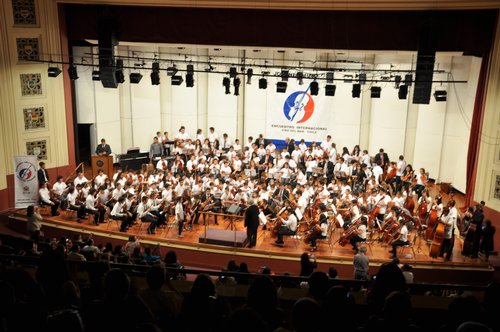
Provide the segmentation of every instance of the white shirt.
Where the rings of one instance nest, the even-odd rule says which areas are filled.
[[[336,149],[332,147],[330,151],[329,152],[329,161],[330,161],[334,164],[336,164],[337,154],[337,153]]]
[[[126,203],[120,204],[122,203],[117,202],[113,207],[113,208],[110,214],[112,215],[110,216],[124,216],[125,214],[121,212],[124,204]]]
[[[183,132],[185,133],[178,132],[175,137],[177,139],[182,140],[186,140],[190,137],[189,136],[187,132]]]
[[[99,186],[105,183],[106,178],[107,180],[107,175],[105,174],[101,174],[103,175],[97,175],[95,179],[95,183],[98,187]]]
[[[369,167],[371,167],[370,156],[367,154],[363,154],[365,155],[362,155],[360,162],[362,164],[364,163],[365,164]]]
[[[407,225],[403,225],[400,231],[401,236],[400,237],[399,239],[404,242],[407,242],[408,240],[408,230],[406,226]]]
[[[95,211],[97,210],[94,205],[95,205],[95,197],[92,195],[88,195],[85,202],[85,207],[86,209]]]
[[[211,144],[213,144],[216,139],[218,139],[218,137],[217,133],[213,132],[214,133],[209,133],[208,138]]]
[[[287,220],[283,220],[283,225],[287,227],[293,232],[295,232],[297,228],[297,216],[296,218],[295,214],[291,214],[288,218]]]
[[[175,210],[176,218],[179,222],[179,220],[184,220],[184,213],[183,206],[181,202],[178,202],[176,205]]]
[[[331,146],[331,141],[325,140],[324,139],[320,145],[321,148],[326,151],[330,151],[329,150]]]
[[[57,195],[62,195],[67,187],[66,183],[64,182],[56,182],[53,186],[52,188]]]
[[[40,199],[45,203],[50,204],[52,203],[50,199],[50,192],[48,188],[41,188],[39,191]]]
[[[406,167],[406,162],[401,160],[399,160],[397,164],[397,167],[396,176],[402,176],[404,171]]]
[[[77,176],[74,180],[74,184],[75,188],[78,184],[82,184],[88,182],[88,180],[83,176],[82,178],[78,177]]]

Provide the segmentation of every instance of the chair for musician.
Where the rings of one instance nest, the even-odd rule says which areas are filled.
[[[414,247],[414,244],[416,239],[416,235],[409,235],[408,238],[408,244],[400,247],[399,250],[399,255],[397,256],[401,257],[405,252],[405,250],[410,249],[411,249],[413,255],[413,259],[416,260],[416,255]]]

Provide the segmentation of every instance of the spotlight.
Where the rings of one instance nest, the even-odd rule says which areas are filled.
[[[152,65],[152,72],[150,76],[151,78],[151,84],[154,85],[159,85],[160,83],[159,71],[160,69],[159,64],[158,62],[154,62]]]
[[[400,75],[396,75],[394,78],[395,82],[395,88],[399,88],[402,78]]]
[[[287,83],[285,82],[278,82],[277,84],[277,88],[276,92],[279,93],[285,93],[287,88]]]
[[[186,76],[186,87],[194,87],[194,75],[191,73],[187,73]]]
[[[241,82],[240,78],[236,77],[233,79],[234,91],[234,95],[237,96],[239,95],[239,89]]]
[[[68,73],[71,80],[76,80],[80,77],[78,77],[77,68],[72,64],[70,64],[70,67],[68,69]]]
[[[344,75],[344,82],[347,83],[351,83],[353,79],[353,76],[351,75]]]
[[[98,70],[94,70],[93,72],[92,70],[92,80],[95,81],[100,81],[100,72]]]
[[[361,85],[359,84],[353,84],[352,89],[352,97],[355,98],[359,98],[360,96],[361,89]]]
[[[405,85],[410,86],[412,85],[412,81],[413,79],[412,74],[406,74],[405,76],[404,83]]]
[[[223,79],[223,83],[222,83],[225,88],[225,94],[230,94],[230,78],[228,77],[224,77]]]
[[[408,86],[406,85],[401,85],[399,86],[398,97],[400,99],[405,99],[407,98],[408,90]]]
[[[142,74],[138,73],[130,73],[129,77],[131,85],[132,84],[139,84],[142,78]]]
[[[235,67],[230,67],[229,72],[229,77],[232,78],[236,77],[237,73],[237,68]]]
[[[262,77],[264,78],[260,78],[259,81],[259,89],[266,89],[267,87],[267,82],[266,78]]]
[[[60,68],[56,67],[49,67],[48,70],[48,76],[51,77],[56,77],[62,72]]]
[[[282,70],[281,73],[281,77],[282,81],[288,81],[289,75],[289,71],[287,70]]]
[[[194,73],[194,66],[192,64],[188,64],[187,67],[187,74],[193,75]]]
[[[326,82],[329,83],[334,83],[334,73],[332,72],[327,72],[326,75]]]
[[[251,68],[250,67],[247,71],[247,84],[251,85],[249,84],[251,84],[251,79],[253,75],[253,69]]]
[[[445,90],[436,90],[434,93],[434,97],[436,102],[440,102],[448,100],[447,99],[447,91]]]
[[[371,98],[380,98],[381,92],[381,87],[376,86],[372,86],[371,89]]]
[[[173,66],[169,67],[166,69],[167,73],[167,76],[176,76],[174,75],[178,72],[178,68],[177,70],[175,63]]]
[[[314,81],[312,83],[311,81],[309,88],[310,86],[310,94],[313,95],[318,95],[319,88],[318,83],[319,82]]]
[[[336,89],[336,85],[333,85],[329,84],[325,86],[325,96],[334,96],[335,94]]]
[[[363,85],[366,84],[366,73],[360,73],[358,77],[358,80],[359,84]]]
[[[117,83],[123,83],[125,82],[125,78],[123,72],[123,59],[117,59],[116,63],[116,67],[115,76]]]
[[[183,80],[182,76],[178,75],[180,76],[178,76],[175,75],[171,77],[171,84],[174,85],[178,86],[182,84],[184,80]]]
[[[303,85],[303,79],[304,77],[303,72],[297,72],[296,77],[298,81],[299,85]]]

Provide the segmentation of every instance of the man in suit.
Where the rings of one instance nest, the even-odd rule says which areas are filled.
[[[384,170],[386,165],[388,166],[390,162],[388,155],[383,151],[385,150],[381,148],[379,151],[379,153],[375,155],[374,159],[374,163],[377,164],[379,164]]]
[[[257,232],[259,224],[259,214],[260,212],[258,207],[255,203],[255,201],[252,197],[248,202],[249,206],[245,212],[245,218],[244,225],[247,229],[247,237],[248,247],[251,248],[256,245],[257,237]]]
[[[106,142],[104,138],[102,139],[101,140],[101,144],[98,145],[96,149],[96,154],[102,156],[107,156],[111,154],[111,149],[109,144],[106,144]]]
[[[40,168],[37,172],[39,187],[41,188],[44,183],[48,183],[49,181],[49,176],[47,171],[45,168],[45,164],[44,162],[40,162],[39,164]]]
[[[334,164],[330,161],[328,157],[324,157],[320,167],[323,167],[324,173],[327,179],[327,184],[328,184],[332,181],[334,173]]]
[[[259,134],[259,136],[256,140],[255,143],[258,147],[259,146],[262,144],[263,146],[267,146],[268,142],[268,140],[266,140],[263,136],[263,134]]]
[[[274,165],[274,158],[271,154],[271,152],[270,150],[266,150],[266,154],[262,157],[261,158],[259,162],[260,165],[268,165],[269,163],[273,163]]]
[[[281,202],[285,201],[289,199],[289,191],[286,189],[284,184],[282,183],[280,183],[278,188],[274,191],[274,198],[278,199]]]

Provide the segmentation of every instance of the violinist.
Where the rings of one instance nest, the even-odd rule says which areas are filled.
[[[389,165],[390,161],[388,156],[387,153],[385,153],[383,148],[379,148],[379,153],[375,155],[374,159],[374,163],[379,165],[384,169]]]
[[[162,155],[160,159],[156,164],[156,169],[165,171],[165,173],[168,169],[168,162],[165,155]]]
[[[70,210],[77,211],[77,223],[81,223],[80,219],[84,217],[85,213],[85,211],[84,206],[79,203],[77,199],[79,192],[74,188],[76,187],[70,187],[68,190],[67,198],[68,202],[68,209]]]
[[[275,245],[282,246],[284,245],[283,236],[290,235],[295,235],[297,230],[298,225],[298,221],[297,218],[294,213],[294,207],[290,207],[285,211],[289,214],[288,215],[287,219],[283,219],[281,216],[277,217],[281,220],[282,224],[280,228],[278,229],[277,234],[277,240],[275,241]]]
[[[114,204],[110,214],[110,218],[114,220],[120,220],[121,222],[120,228],[120,232],[126,232],[128,228],[132,225],[132,220],[131,215],[128,214],[125,210],[125,196],[121,196],[115,204]]]
[[[284,183],[280,183],[278,188],[274,191],[273,196],[273,197],[281,202],[282,202],[289,199],[289,191],[285,188],[285,184]]]
[[[319,225],[317,224],[310,227],[309,231],[310,233],[309,238],[311,246],[311,251],[315,251],[317,248],[317,240],[320,239],[324,239],[327,237],[328,227],[328,222],[327,218],[325,214],[320,214],[319,219]]]
[[[362,216],[360,225],[357,227],[356,234],[349,239],[351,246],[352,244],[353,251],[358,252],[358,243],[361,242],[366,242],[367,236],[367,218],[364,216]]]
[[[396,179],[395,177],[396,183],[396,192],[401,191],[403,186],[403,183],[402,178],[407,165],[404,159],[404,156],[400,154],[399,159],[396,165]]]
[[[54,194],[54,198],[60,201],[62,206],[63,204],[64,198],[64,194],[67,188],[67,184],[64,181],[63,177],[58,175],[56,181],[52,187],[52,193]]]
[[[391,259],[393,259],[397,258],[397,247],[401,246],[405,246],[409,244],[408,237],[408,229],[404,220],[400,219],[401,227],[399,233],[399,234],[395,240],[391,243],[392,249],[393,250],[389,251],[392,255],[391,254]]]
[[[90,188],[89,192],[85,201],[85,209],[86,213],[92,214],[94,215],[94,219],[93,224],[97,226],[99,223],[103,223],[104,221],[105,208],[100,204],[98,200],[97,201],[95,195],[96,197],[97,190],[94,188]]]
[[[51,212],[52,216],[56,216],[60,214],[57,212],[58,206],[59,208],[60,202],[56,199],[51,197],[51,194],[49,189],[48,188],[48,182],[42,182],[40,190],[39,188],[39,193],[40,205],[49,205],[51,208]]]
[[[428,182],[428,179],[424,168],[420,168],[419,173],[416,177],[417,182],[414,188],[414,189],[420,199],[422,192],[425,188]]]
[[[147,200],[147,205],[149,212],[157,218],[157,223],[158,225],[162,225],[166,223],[168,217],[167,212],[165,206],[165,201],[159,198],[157,192],[153,191],[150,196],[148,202]]]
[[[84,176],[83,172],[79,171],[77,174],[77,176],[74,180],[74,185],[75,187],[80,184],[82,185],[88,182],[87,178]]]
[[[102,169],[100,169],[98,170],[98,174],[95,178],[94,182],[97,187],[99,187],[105,183],[107,178],[107,176]]]
[[[403,175],[401,179],[406,192],[408,192],[410,191],[410,187],[413,181],[414,177],[414,171],[411,164],[407,164],[404,171],[403,170]]]

